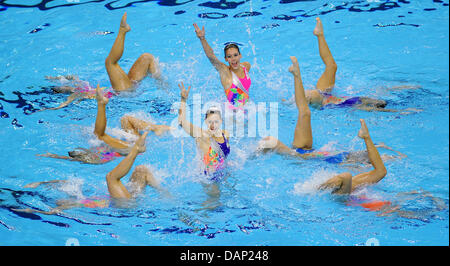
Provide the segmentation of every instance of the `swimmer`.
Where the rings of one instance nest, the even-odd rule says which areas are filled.
[[[186,102],[188,98],[191,87],[189,85],[188,90],[186,90],[182,81],[179,85],[181,92],[181,102],[179,112],[179,124],[184,130],[187,133],[195,139],[202,156],[205,168],[204,173],[209,176],[211,180],[219,181],[217,173],[224,169],[226,164],[226,159],[230,153],[229,134],[226,130],[221,130],[222,118],[220,109],[216,107],[212,107],[206,112],[205,121],[208,128],[205,130],[190,123],[186,117]]]
[[[369,158],[371,163],[374,168],[373,170],[353,176],[349,173],[342,173],[338,175],[331,178],[319,186],[319,189],[332,189],[332,193],[341,194],[350,194],[356,189],[360,187],[369,185],[377,183],[383,179],[386,175],[387,171],[377,149],[373,143],[371,138],[367,127],[364,120],[360,119],[361,124],[361,128],[357,136],[364,140],[367,148]]]
[[[225,130],[221,130],[222,118],[220,109],[216,107],[212,107],[207,110],[205,117],[205,122],[207,126],[206,130],[196,126],[189,122],[186,117],[186,102],[188,98],[191,87],[189,85],[188,90],[186,90],[182,81],[179,85],[181,92],[181,102],[179,112],[179,125],[183,128],[186,133],[195,138],[198,149],[201,153],[203,159],[204,173],[207,178],[212,183],[201,183],[208,197],[208,199],[202,204],[206,207],[202,208],[208,210],[217,208],[219,205],[220,190],[219,185],[226,177],[226,168],[227,158],[230,152],[229,137],[229,133]]]
[[[294,78],[295,98],[298,110],[298,115],[297,122],[294,134],[293,148],[289,147],[273,136],[269,136],[262,139],[259,143],[257,150],[265,152],[274,151],[280,154],[299,157],[306,159],[319,158],[331,163],[339,164],[344,163],[366,163],[368,156],[363,152],[338,152],[316,151],[312,148],[313,144],[313,140],[311,124],[311,111],[309,107],[302,82],[300,70],[297,58],[293,56],[291,58],[292,64],[288,70],[293,74]],[[403,158],[407,156],[397,151],[398,156],[386,155],[385,158],[386,160]],[[380,144],[380,147],[395,151],[384,144]]]
[[[94,99],[96,96],[96,88],[91,87],[88,82],[84,82],[79,80],[78,81],[75,86],[66,86],[68,85],[60,86],[55,86],[50,88],[56,93],[70,93],[65,102],[59,104],[59,106],[51,108],[46,108],[35,111],[38,112],[48,110],[56,110],[61,109],[67,106],[76,100],[79,102],[85,99]],[[110,91],[104,92],[104,97],[110,98],[116,94]],[[46,78],[52,78],[51,76]],[[99,87],[99,85],[96,86]],[[101,88],[104,89],[104,87]]]
[[[430,193],[425,191],[412,191],[410,192],[402,192],[397,194],[394,202],[376,199],[363,195],[349,195],[345,200],[345,204],[348,206],[359,206],[364,208],[365,210],[370,211],[379,212],[376,216],[389,216],[396,215],[403,218],[420,220],[425,221],[435,212],[437,212],[448,209],[443,199],[435,197]],[[406,202],[413,202],[422,205],[428,201],[433,206],[411,210],[406,207]]]
[[[118,62],[122,56],[124,49],[125,36],[132,28],[126,23],[127,13],[125,12],[121,20],[118,34],[109,54],[105,61],[106,68],[112,87],[116,91],[124,91],[129,90],[137,85],[137,83],[149,75],[158,81],[162,82],[162,78],[157,61],[153,55],[148,53],[143,54],[135,61],[127,75],[119,65]]]
[[[120,180],[128,174],[132,167],[138,154],[146,151],[145,142],[148,132],[146,132],[141,135],[131,149],[129,154],[111,171],[106,176],[106,181],[109,193],[109,197],[98,197],[84,198],[80,200],[74,200],[66,199],[57,201],[57,206],[49,211],[44,211],[27,208],[28,209],[13,209],[14,211],[30,213],[38,213],[50,215],[55,214],[59,214],[64,210],[83,207],[90,208],[105,208],[110,207],[111,199],[116,200],[135,198],[142,193],[147,185],[153,187],[156,191],[167,193],[165,189],[161,187],[159,182],[154,177],[150,170],[146,166],[142,165],[136,166],[126,187]],[[68,182],[65,180],[50,180],[52,181],[37,182],[31,183],[24,186],[26,188],[35,188],[41,185],[61,183]]]
[[[209,45],[205,38],[205,32],[204,25],[201,30],[196,23],[193,24],[197,36],[200,40],[206,55],[211,63],[219,73],[222,85],[229,104],[228,106],[232,109],[241,108],[249,101],[249,91],[251,84],[251,80],[248,72],[250,71],[251,65],[249,62],[240,62],[242,57],[238,45],[234,43],[227,44],[224,49],[225,61],[229,63],[227,65],[221,62],[215,55],[213,50]]]
[[[410,108],[403,110],[386,109],[387,102],[383,100],[375,99],[367,97],[337,97],[332,94],[332,90],[335,84],[335,78],[337,70],[337,65],[326,42],[322,23],[320,18],[316,18],[316,25],[312,33],[317,37],[320,57],[325,65],[325,69],[321,76],[317,82],[315,90],[306,90],[305,92],[306,98],[309,104],[314,107],[323,108],[348,107],[353,107],[360,110],[371,111],[394,112],[401,112],[405,114],[422,111],[414,108]],[[418,86],[397,86],[392,89],[416,89]],[[284,98],[281,100],[287,102]]]
[[[94,131],[95,135],[106,144],[98,147],[93,147],[89,149],[79,148],[69,152],[69,156],[65,156],[49,153],[39,154],[36,156],[77,161],[89,164],[103,164],[111,161],[118,157],[125,156],[129,153],[131,144],[108,135],[105,132],[107,124],[106,113],[106,106],[109,100],[104,94],[102,89],[98,86],[96,90],[97,110],[97,114]],[[134,127],[135,131],[134,133],[138,136],[140,135],[138,130],[146,130],[153,131],[159,136],[167,130],[167,126],[150,124],[150,122],[141,121],[142,125],[135,122],[130,118],[130,122]]]

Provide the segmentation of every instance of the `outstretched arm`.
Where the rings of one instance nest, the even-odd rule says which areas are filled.
[[[408,156],[400,152],[395,150],[388,146],[383,143],[378,143],[380,144],[374,145],[376,146],[374,147],[387,149],[393,152],[398,153],[396,154],[400,157],[397,158],[405,158]]]
[[[208,58],[213,66],[214,66],[219,73],[227,69],[227,66],[218,59],[214,53],[213,50],[208,43],[205,38],[205,32],[204,25],[201,30],[196,23],[193,24],[197,36],[200,40],[203,47],[205,53]]]
[[[64,183],[68,181],[66,180],[50,180],[52,181],[48,181],[36,182],[30,183],[24,186],[24,188],[35,188],[41,185],[46,184],[47,184]]]
[[[76,158],[74,158],[69,156],[65,156],[54,154],[48,152],[44,154],[36,154],[36,156],[43,157],[53,158],[60,159],[68,160],[73,161],[80,161]]]
[[[195,138],[203,136],[202,135],[202,129],[200,128],[195,126],[187,120],[186,115],[186,102],[190,92],[191,86],[188,87],[188,90],[185,89],[183,82],[182,82],[178,85],[181,91],[181,97],[179,113],[179,123],[182,127],[186,133]]]
[[[66,101],[62,103],[57,107],[51,108],[47,108],[36,111],[37,112],[43,111],[46,110],[57,110],[63,108],[67,106],[75,100],[80,99],[81,101],[82,97],[81,94],[77,93],[71,93],[73,94],[69,95]]]

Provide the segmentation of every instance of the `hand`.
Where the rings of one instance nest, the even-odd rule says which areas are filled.
[[[197,37],[201,39],[203,38],[204,40],[205,36],[205,30],[203,25],[201,30],[195,22],[193,25],[194,26]]]
[[[189,86],[187,91],[185,88],[183,82],[182,82],[179,84],[178,85],[181,91],[181,96],[182,100],[187,100],[188,98],[191,87],[192,86]]]

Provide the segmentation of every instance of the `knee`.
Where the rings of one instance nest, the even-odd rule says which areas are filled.
[[[142,185],[146,183],[149,175],[151,175],[151,173],[149,169],[145,166],[143,165],[139,165],[135,167],[135,168],[130,179],[133,183],[141,184]]]
[[[109,184],[113,179],[113,177],[111,173],[108,173],[106,176],[106,180]]]
[[[140,173],[146,173],[150,172],[148,168],[146,166],[142,165],[138,165],[137,167],[136,165],[135,172]]]
[[[387,174],[387,169],[383,166],[382,168],[378,169],[376,169],[376,171],[378,174],[380,178],[384,178]]]
[[[111,59],[110,60],[109,55],[105,60],[105,66],[107,67],[112,65],[113,63]]]
[[[344,182],[344,180],[348,180],[352,178],[352,174],[348,172],[346,172],[339,175],[339,176]]]
[[[259,143],[259,145],[258,145],[260,149],[273,149],[277,148],[278,144],[278,139],[272,136],[270,136],[263,138]]]
[[[120,120],[122,127],[127,126],[129,125],[130,121],[130,119],[131,117],[127,115],[123,116]]]
[[[149,53],[143,53],[141,56],[141,58],[151,63],[154,62],[155,59],[153,55]]]
[[[338,67],[335,61],[333,60],[332,62],[328,62],[326,65],[326,69],[327,68],[332,71],[336,72]]]

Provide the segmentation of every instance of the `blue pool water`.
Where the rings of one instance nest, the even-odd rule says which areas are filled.
[[[0,245],[65,245],[68,239],[77,239],[80,245],[365,245],[369,239],[375,239],[382,245],[448,245],[449,155],[449,12],[448,1],[210,1],[203,0],[185,1],[26,1],[0,0]],[[381,182],[358,192],[379,199],[395,201],[398,193],[422,189],[443,200],[447,210],[435,210],[428,200],[406,201],[403,207],[420,213],[418,218],[410,219],[394,216],[382,217],[361,207],[347,205],[338,197],[314,189],[319,182],[336,173],[347,171],[354,173],[368,169],[350,169],[318,161],[304,161],[271,154],[251,157],[260,137],[231,138],[231,175],[222,185],[218,207],[213,210],[200,210],[208,199],[199,180],[194,140],[149,134],[146,153],[137,158],[136,163],[148,166],[173,196],[167,199],[148,188],[133,208],[77,209],[67,210],[61,215],[26,214],[15,212],[14,208],[32,208],[46,211],[55,206],[57,200],[68,196],[100,196],[108,194],[104,177],[120,160],[102,165],[89,165],[34,156],[46,152],[64,154],[74,148],[99,144],[92,133],[96,114],[95,100],[86,100],[60,110],[34,113],[37,109],[56,106],[67,96],[51,94],[45,75],[75,74],[90,83],[111,86],[103,63],[117,34],[120,18],[126,10],[132,31],[127,34],[121,65],[127,71],[139,55],[147,51],[158,57],[168,87],[160,90],[152,79],[145,79],[135,92],[113,98],[107,108],[109,134],[133,140],[131,136],[120,130],[120,118],[127,113],[162,124],[170,124],[176,117],[170,106],[179,99],[178,81],[191,85],[204,101],[224,99],[218,75],[205,56],[192,26],[194,22],[205,26],[207,40],[220,58],[224,42],[234,41],[240,43],[243,60],[252,63],[250,96],[254,102],[278,102],[278,139],[291,144],[297,116],[296,106],[280,102],[293,96],[293,79],[288,71],[290,54],[298,57],[305,88],[313,88],[323,68],[313,30],[316,15],[322,19],[328,44],[339,67],[336,79],[335,94],[366,96],[387,100],[391,109],[417,108],[424,111],[407,115],[342,109],[311,110],[315,148],[327,147],[338,150],[362,150],[365,144],[356,137],[360,118],[365,118],[374,142],[383,142],[407,155],[406,159],[386,162],[388,173]],[[61,186],[23,189],[27,183],[52,179],[65,179],[71,181]],[[388,90],[394,85],[420,85],[416,90]]]

